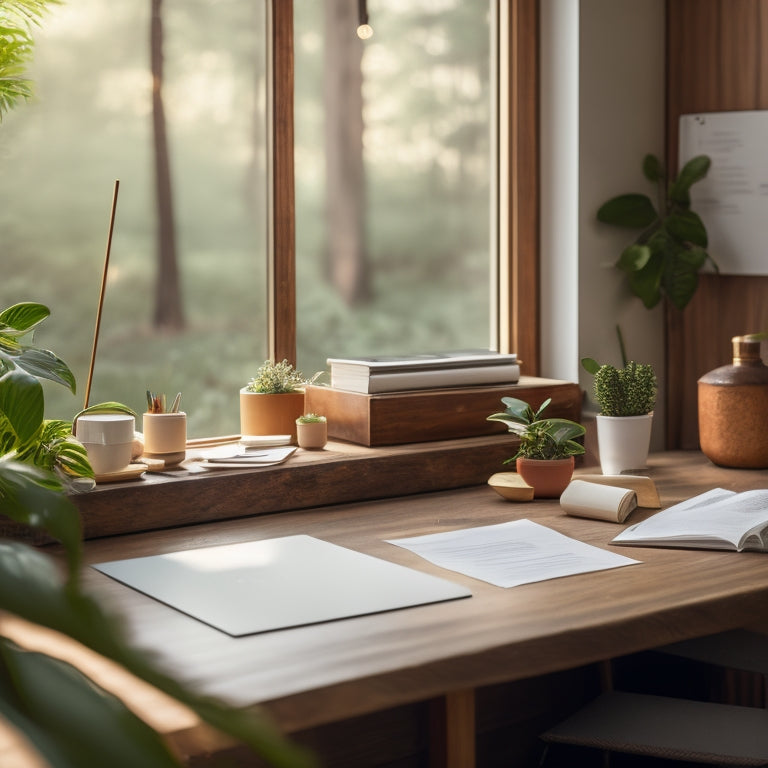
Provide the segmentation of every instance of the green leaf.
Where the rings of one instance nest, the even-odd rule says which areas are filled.
[[[616,265],[620,269],[626,272],[636,272],[644,268],[651,256],[651,248],[646,245],[633,244],[624,249]]]
[[[49,351],[30,347],[24,347],[22,353],[15,360],[17,365],[34,376],[47,379],[66,386],[74,394],[76,390],[75,377],[65,362]]]
[[[671,303],[679,310],[683,310],[691,300],[696,291],[698,284],[698,266],[690,261],[689,252],[682,250],[670,258],[663,277],[663,288]]]
[[[602,205],[597,212],[597,219],[602,222],[628,228],[638,229],[647,227],[659,218],[650,199],[646,195],[638,194],[625,194],[613,198]]]
[[[595,375],[600,368],[600,364],[592,358],[582,358],[581,362],[582,366],[588,373]]]
[[[708,244],[708,239],[706,229],[700,217],[693,211],[687,210],[675,213],[667,217],[664,222],[665,229],[677,240],[682,243],[691,243],[705,249]]]
[[[92,405],[77,413],[73,420],[73,423],[81,416],[85,414],[104,413],[117,413],[129,415],[136,417],[135,411],[128,406],[118,402],[112,401],[107,401],[101,403]]]
[[[0,688],[0,712],[23,733],[27,735],[39,753],[52,765],[64,768],[79,768],[104,764],[106,755],[111,768],[177,768],[181,765],[160,736],[113,695],[95,684],[72,665],[36,652],[24,650],[9,641],[0,641],[0,662],[12,684],[12,694],[5,685]]]
[[[657,182],[665,178],[665,170],[660,160],[654,154],[649,154],[644,157],[642,168],[644,176],[651,182]]]
[[[0,312],[0,333],[14,336],[26,334],[50,315],[50,310],[42,304],[29,302],[22,302],[14,305]]]
[[[690,199],[689,190],[692,185],[706,176],[709,170],[711,163],[710,157],[704,155],[700,155],[689,160],[682,168],[677,178],[670,187],[669,196],[672,201],[686,207],[690,205]]]
[[[500,400],[506,407],[505,415],[525,424],[530,424],[534,417],[533,412],[528,403],[519,399],[510,397],[504,397]]]
[[[557,418],[553,418],[548,420],[547,432],[552,436],[556,443],[561,444],[585,434],[585,428],[580,424],[569,420]]]
[[[61,541],[66,551],[71,572],[77,573],[81,556],[81,523],[78,510],[63,492],[59,481],[51,473],[25,463],[0,458],[0,496],[3,514],[16,521],[46,532],[52,537]],[[0,600],[0,608],[8,606]]]
[[[6,417],[19,442],[25,443],[41,430],[44,414],[44,395],[42,386],[38,380],[33,376],[20,370],[11,370],[0,378],[0,410]]]
[[[660,288],[662,275],[664,267],[664,257],[659,253],[652,253],[651,257],[646,265],[640,270],[629,274],[630,287],[633,293],[641,299],[646,308],[652,308],[658,304],[662,296]]]
[[[196,711],[208,723],[241,741],[269,760],[271,765],[295,768],[315,765],[311,756],[285,739],[263,715],[253,711],[230,708],[209,697],[201,696],[162,672],[142,653],[133,649],[125,640],[121,624],[116,617],[107,614],[93,598],[79,591],[76,583],[63,583],[59,572],[52,560],[41,552],[18,542],[0,542],[0,609],[6,610],[27,620],[69,635],[86,646],[123,666],[127,670]]]

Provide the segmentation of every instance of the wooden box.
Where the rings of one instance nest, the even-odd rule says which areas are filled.
[[[553,400],[545,412],[546,416],[567,418],[578,421],[581,415],[582,393],[579,384],[556,380],[522,376],[518,384],[437,389],[375,394],[363,394],[319,386],[307,386],[305,398],[305,410],[327,416],[329,437],[368,446],[392,445],[480,436],[507,432],[503,424],[487,421],[486,416],[505,410],[500,398],[510,396],[524,400],[536,409],[549,396]]]

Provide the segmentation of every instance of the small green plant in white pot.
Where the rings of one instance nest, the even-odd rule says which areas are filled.
[[[570,481],[574,467],[574,456],[585,453],[584,445],[577,440],[585,434],[585,428],[579,423],[563,418],[542,418],[542,414],[551,402],[551,398],[546,399],[536,411],[526,402],[513,397],[503,397],[502,402],[506,407],[505,411],[488,416],[487,420],[505,423],[509,431],[519,436],[520,442],[517,452],[503,463],[515,461],[517,471],[526,483],[534,488],[534,497],[547,498],[559,497]]]
[[[305,449],[323,449],[327,442],[327,420],[325,416],[313,413],[307,413],[300,416],[296,419],[297,437],[298,446]]]
[[[594,375],[594,397],[600,408],[597,420],[598,447],[603,474],[609,475],[618,474],[625,471],[642,469],[646,466],[650,443],[653,414],[657,396],[657,379],[652,365],[629,361],[621,368],[606,364],[601,365],[591,358],[584,358],[581,363],[585,370]]]

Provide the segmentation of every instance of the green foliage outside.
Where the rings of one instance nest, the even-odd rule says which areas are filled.
[[[245,0],[214,4],[207,0],[164,0],[166,99],[184,306],[190,326],[178,335],[160,335],[152,329],[155,264],[155,226],[147,47],[150,2],[81,0],[56,6],[39,33],[34,67],[35,97],[0,130],[0,224],[3,271],[0,306],[31,300],[48,306],[58,321],[39,330],[37,341],[66,358],[79,382],[87,378],[114,179],[121,180],[106,296],[91,396],[93,402],[119,401],[141,414],[146,390],[184,393],[190,436],[239,432],[237,393],[267,356],[264,47],[263,5]],[[489,45],[487,0],[458,0],[453,6],[426,0],[397,6],[369,0],[375,35],[365,52],[367,244],[373,294],[365,305],[347,306],[330,286],[323,268],[324,219],[322,81],[322,1],[297,0],[295,8],[296,72],[296,140],[298,368],[306,372],[326,369],[326,357],[480,347],[489,345],[490,215]],[[46,384],[47,416],[68,420],[84,406],[82,397]]]
[[[709,263],[717,270],[717,265],[707,251],[708,238],[705,226],[700,217],[691,209],[690,187],[706,176],[710,166],[710,158],[704,155],[695,157],[687,162],[676,179],[669,179],[663,165],[657,157],[649,154],[644,158],[642,168],[645,178],[657,186],[658,202],[656,208],[648,195],[633,193],[614,197],[601,206],[597,214],[598,221],[625,228],[641,230],[634,242],[624,249],[615,265],[626,274],[631,291],[642,300],[646,308],[652,308],[665,296],[679,311],[685,308],[697,289],[699,271]]]

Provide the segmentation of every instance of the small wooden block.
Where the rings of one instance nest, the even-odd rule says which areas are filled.
[[[516,501],[531,501],[534,497],[534,489],[523,480],[518,473],[512,472],[505,473],[497,473],[489,478],[488,483],[497,493],[507,500]]]
[[[652,479],[646,476],[626,475],[580,474],[575,474],[573,479],[578,480],[634,490],[637,496],[637,506],[648,508],[661,508],[661,504],[657,489]]]

